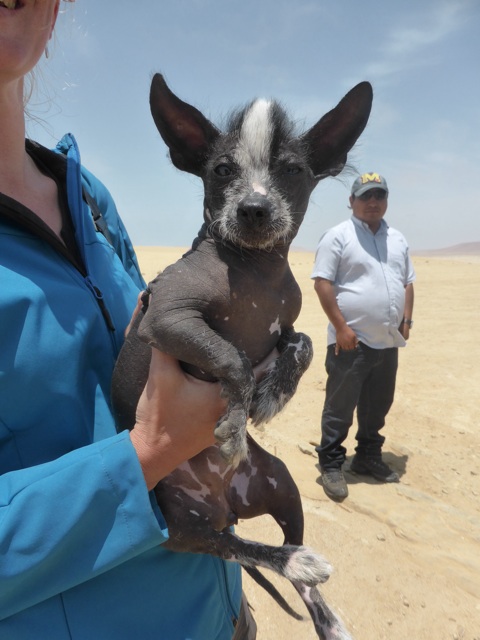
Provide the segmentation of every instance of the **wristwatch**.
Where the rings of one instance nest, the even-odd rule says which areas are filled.
[[[405,324],[411,328],[412,327],[414,322],[413,321],[412,319],[404,318],[402,320],[402,324]]]

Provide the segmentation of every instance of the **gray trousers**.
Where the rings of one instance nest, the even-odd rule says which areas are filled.
[[[256,640],[257,632],[257,627],[246,598],[245,594],[242,591],[242,598],[240,611],[232,640]]]

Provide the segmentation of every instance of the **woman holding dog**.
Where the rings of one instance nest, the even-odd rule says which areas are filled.
[[[224,408],[217,385],[198,381],[185,375],[176,361],[158,352],[153,353],[149,380],[141,399],[134,431],[117,434],[110,407],[110,381],[114,364],[143,282],[132,246],[108,190],[82,166],[74,137],[67,134],[53,152],[25,138],[25,80],[46,51],[59,12],[60,0],[0,0],[0,326],[0,637],[10,640],[110,639],[231,639],[237,624],[236,638],[256,637],[238,625],[241,595],[239,566],[207,556],[176,554],[161,549],[168,535],[167,526],[150,490],[180,463],[212,444],[214,424]],[[108,227],[108,239],[96,229],[86,200],[95,199]]]

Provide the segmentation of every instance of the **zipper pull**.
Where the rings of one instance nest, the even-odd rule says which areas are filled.
[[[94,285],[89,276],[85,278],[87,285],[94,295],[96,299],[101,311],[105,321],[109,330],[113,332],[116,330],[104,300],[103,295],[99,288]]]

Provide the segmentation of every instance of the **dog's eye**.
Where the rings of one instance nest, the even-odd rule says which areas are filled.
[[[285,168],[285,173],[289,175],[295,175],[299,174],[302,170],[298,165],[287,165]]]
[[[227,177],[231,175],[232,173],[232,169],[226,164],[223,163],[218,165],[214,168],[215,173],[220,176],[223,177]]]

